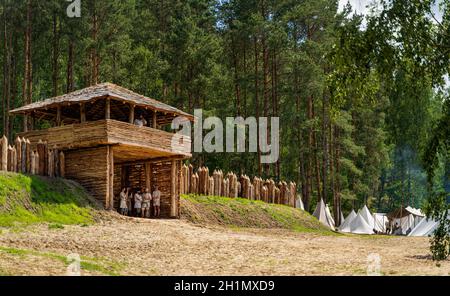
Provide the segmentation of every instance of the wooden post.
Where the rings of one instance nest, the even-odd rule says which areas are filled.
[[[108,97],[105,102],[105,119],[110,119],[110,100]]]
[[[59,152],[59,175],[62,179],[63,178],[66,176],[66,159],[64,155],[64,152],[60,151],[62,152]]]
[[[105,202],[105,208],[109,210],[113,210],[114,208],[114,159],[113,150],[112,146],[108,145],[107,148],[107,188],[106,193],[107,191]]]
[[[20,171],[23,173],[27,173],[27,155],[28,157],[27,150],[27,141],[24,137],[22,140],[21,147],[21,160],[20,167],[21,165]]]
[[[38,159],[39,164],[36,169],[38,169],[37,174],[44,176],[46,171],[46,145],[40,139],[37,145],[37,150],[38,156],[37,161]]]
[[[32,164],[31,156],[32,152],[31,147],[31,143],[29,139],[26,139],[26,160],[27,158],[26,165],[26,171],[29,173],[31,173],[31,162]]]
[[[56,122],[56,126],[61,126],[61,105],[58,105],[57,107]]]
[[[134,124],[135,107],[135,106],[132,103],[130,106],[129,122],[129,123]]]
[[[16,158],[15,159],[15,172],[21,172],[22,166],[21,167],[22,151],[22,139],[19,137],[17,137],[15,143]]]
[[[152,192],[151,183],[151,165],[148,161],[146,164],[145,162],[145,176],[146,188],[148,188],[150,192]]]
[[[30,158],[31,165],[30,170],[30,174],[35,174],[36,168],[35,170],[36,159],[36,155],[34,151],[32,151],[31,154],[31,160]]]
[[[85,103],[81,103],[80,106],[80,122],[82,123],[86,122],[86,116],[85,107]]]
[[[157,125],[157,112],[156,109],[153,113],[152,120],[152,128],[158,129],[156,128],[158,128]]]
[[[1,160],[1,165],[0,170],[5,171],[9,170],[8,169],[8,138],[7,140],[6,136],[3,136],[1,140],[1,145],[0,143],[1,149],[1,156],[0,154]]]
[[[177,206],[177,193],[176,195],[177,190],[176,186],[177,182],[176,178],[177,174],[176,169],[177,171],[177,162],[173,160],[171,162],[171,189],[170,208],[170,216],[173,218],[177,217],[177,211],[178,213]]]

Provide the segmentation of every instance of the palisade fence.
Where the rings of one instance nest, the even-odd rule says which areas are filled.
[[[0,141],[0,161],[1,165],[0,170],[5,171],[53,177],[65,177],[65,158],[63,152],[56,149],[50,149],[47,143],[40,140],[37,144],[33,146],[28,139],[17,137],[14,143],[9,144],[7,139],[4,135]]]
[[[285,205],[295,207],[296,205],[296,193],[297,189],[296,183],[281,181],[277,183],[271,179],[264,180],[258,177],[251,179],[246,175],[239,176],[232,172],[225,174],[220,170],[215,170],[211,176],[207,167],[200,167],[195,173],[192,165],[183,165],[181,170],[180,187],[181,194],[191,194],[210,195],[235,198],[239,197],[251,200],[259,200],[265,202]]]

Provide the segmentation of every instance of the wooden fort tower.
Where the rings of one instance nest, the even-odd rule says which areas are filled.
[[[191,140],[188,136],[174,142],[173,133],[162,130],[176,117],[193,122],[193,116],[173,107],[110,83],[103,83],[67,94],[27,105],[11,111],[10,113],[28,116],[32,122],[46,122],[49,128],[37,130],[26,130],[18,135],[30,140],[33,147],[41,140],[47,142],[49,148],[65,152],[64,170],[66,178],[75,180],[85,187],[94,197],[102,202],[106,209],[118,208],[118,198],[121,188],[130,187],[134,190],[148,188],[153,191],[153,186],[157,184],[161,193],[161,217],[177,218],[180,214],[179,203],[181,161],[191,157]],[[149,124],[140,128],[134,124],[135,118],[142,115]]]

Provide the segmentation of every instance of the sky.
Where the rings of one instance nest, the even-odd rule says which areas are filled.
[[[368,13],[368,9],[367,7],[370,3],[375,2],[380,2],[376,0],[339,0],[339,10],[342,10],[345,5],[346,5],[349,1],[352,6],[354,10],[355,11],[359,14],[366,14]],[[438,4],[435,4],[433,8],[434,14],[438,20],[442,20],[442,12],[438,9]],[[442,1],[443,0],[437,0],[438,3]]]

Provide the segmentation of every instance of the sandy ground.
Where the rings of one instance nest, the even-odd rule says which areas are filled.
[[[450,259],[437,266],[429,257],[428,238],[388,237],[341,235],[320,235],[308,233],[298,233],[284,230],[236,229],[197,226],[182,220],[145,220],[129,218],[119,219],[113,218],[92,226],[66,226],[62,229],[49,229],[48,225],[31,226],[24,230],[2,229],[0,235],[0,274],[25,275],[65,275],[68,263],[54,258],[59,255],[63,258],[71,253],[75,253],[95,263],[94,267],[82,269],[81,273],[85,275],[106,274],[111,273],[127,275],[366,275],[368,268],[368,256],[375,253],[380,259],[380,273],[386,275],[450,275]],[[17,249],[30,251],[24,253],[13,251]]]

